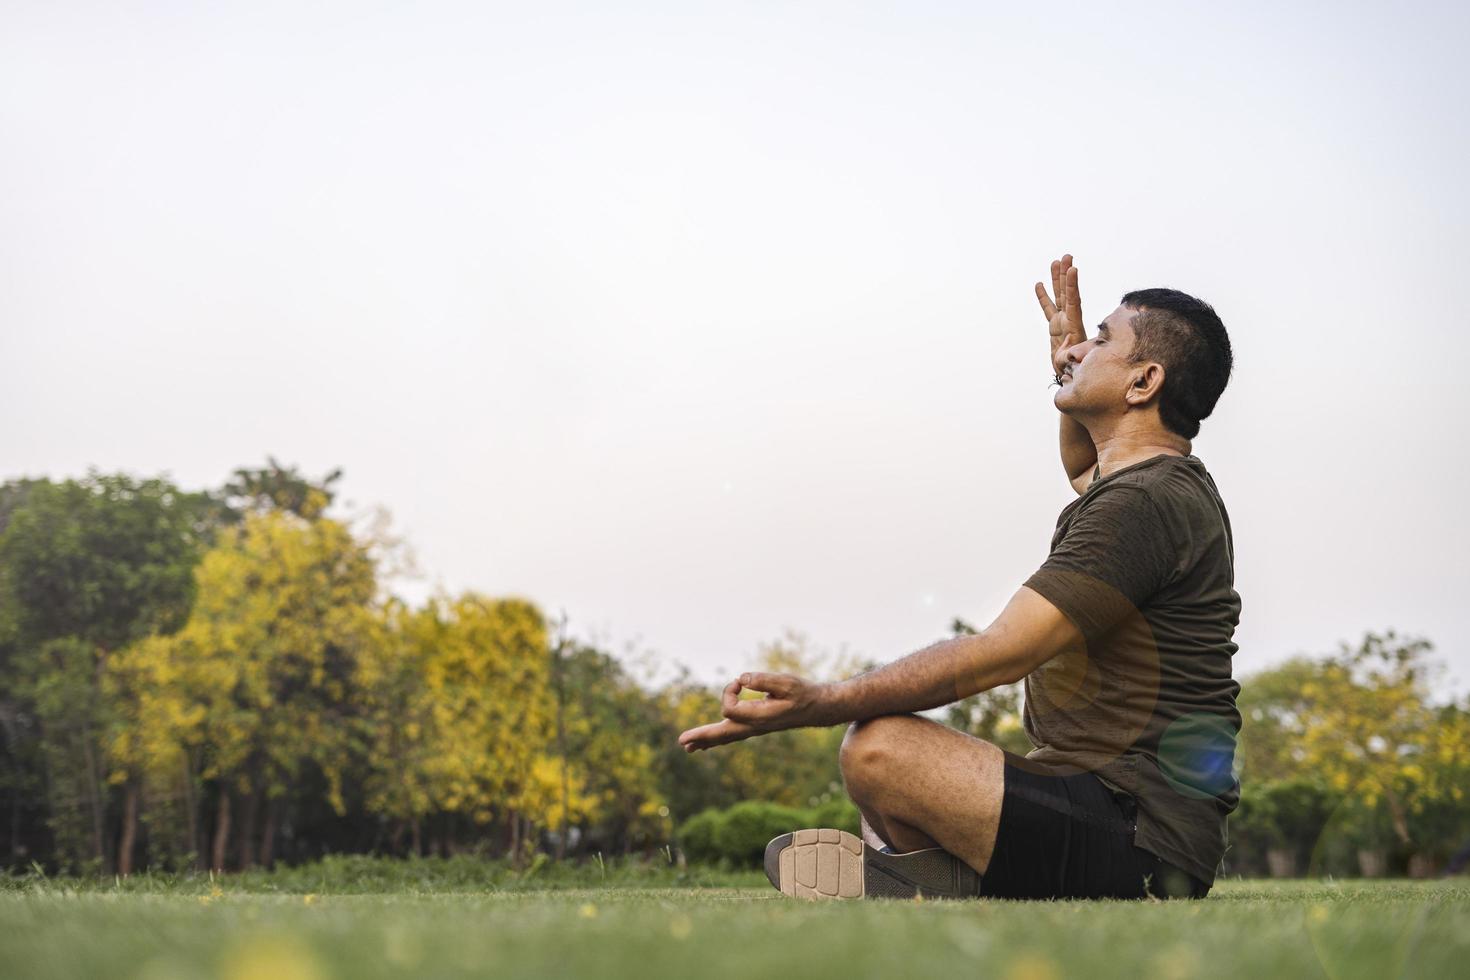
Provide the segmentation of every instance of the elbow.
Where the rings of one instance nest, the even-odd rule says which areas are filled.
[[[1007,686],[1023,681],[1030,671],[1026,666],[1017,664],[1006,664],[994,686]]]

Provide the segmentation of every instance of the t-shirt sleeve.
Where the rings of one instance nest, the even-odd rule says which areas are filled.
[[[1024,584],[1044,597],[1070,618],[1090,645],[1140,608],[1171,579],[1176,562],[1175,549],[1157,508],[1144,489],[1126,484],[1101,491],[1082,505],[1044,563]]]

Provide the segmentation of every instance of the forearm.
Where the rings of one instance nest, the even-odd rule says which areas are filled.
[[[1074,481],[1096,465],[1098,457],[1095,445],[1087,429],[1078,421],[1063,413],[1060,417],[1059,437],[1061,460],[1069,481]]]
[[[840,724],[884,715],[916,712],[944,706],[984,690],[1017,681],[1016,666],[1002,656],[993,636],[983,633],[938,642],[891,663],[858,676],[829,686],[826,693],[828,724]]]

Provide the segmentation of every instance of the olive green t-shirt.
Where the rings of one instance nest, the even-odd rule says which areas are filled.
[[[1138,806],[1136,845],[1207,883],[1212,883],[1226,846],[1225,823],[1240,794],[1231,766],[1240,722],[1231,668],[1241,605],[1233,580],[1233,546],[1229,520],[1212,478],[1197,457],[1158,455],[1096,480],[1061,512],[1046,563],[1024,584],[1050,601],[1078,627],[1087,648],[1055,657],[1025,679],[1024,729],[1036,747],[1027,758],[1094,772],[1106,783],[1133,796]]]

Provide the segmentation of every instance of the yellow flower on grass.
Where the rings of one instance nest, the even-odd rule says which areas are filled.
[[[597,917],[599,913],[597,906],[591,903],[586,903],[579,907],[578,913],[582,918],[593,919]]]
[[[686,915],[679,914],[674,917],[670,920],[669,928],[670,934],[674,939],[683,940],[689,937],[693,930],[693,924],[691,919]]]
[[[1053,961],[1041,954],[1033,952],[1023,953],[1013,960],[1005,974],[1005,980],[1059,980],[1060,973]]]
[[[1197,975],[1201,965],[1199,955],[1195,949],[1183,943],[1178,943],[1160,952],[1153,960],[1153,977],[1157,980],[1186,980]]]
[[[303,896],[303,904],[310,905],[316,903],[318,896],[312,892]]]
[[[325,980],[327,974],[307,947],[293,940],[280,937],[253,941],[235,948],[225,957],[220,974],[226,980]]]

